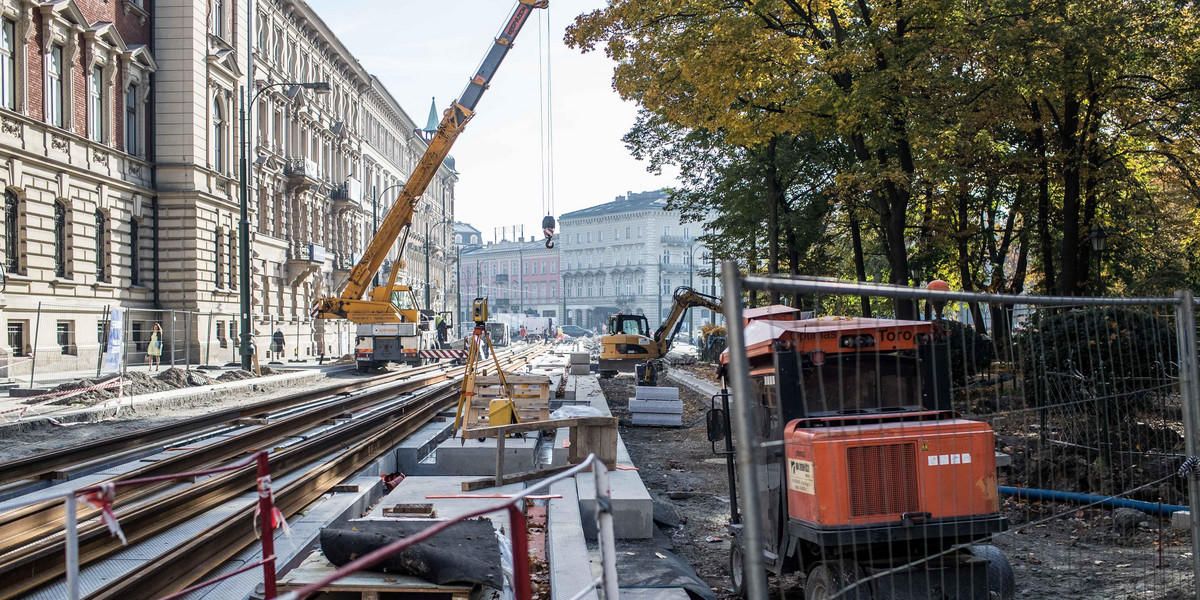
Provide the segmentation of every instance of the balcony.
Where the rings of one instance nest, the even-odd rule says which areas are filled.
[[[351,254],[339,252],[332,253],[332,260],[335,279],[348,276],[358,262],[359,257]]]
[[[344,183],[334,186],[330,193],[330,199],[333,201],[335,208],[352,208],[356,207],[360,204],[362,196],[362,187],[361,182],[354,178],[349,178]]]
[[[678,263],[660,263],[660,267],[663,272],[674,273],[686,273],[690,271],[688,264]]]
[[[301,245],[299,252],[292,253],[287,260],[287,270],[290,286],[295,287],[306,278],[319,271],[327,258],[324,246],[313,244]]]
[[[489,304],[492,308],[496,308],[498,309],[503,308],[505,309],[510,308],[510,299],[490,299]]]
[[[636,296],[630,295],[620,295],[615,297],[615,301],[618,306],[625,307],[633,305],[636,301]]]
[[[321,183],[319,170],[316,162],[306,158],[289,158],[284,162],[283,172],[286,179],[286,185],[289,191],[304,191]]]
[[[664,244],[689,246],[695,244],[697,240],[695,238],[681,235],[663,235],[660,242]]]
[[[493,282],[496,284],[509,284],[509,278],[508,274],[495,274]]]

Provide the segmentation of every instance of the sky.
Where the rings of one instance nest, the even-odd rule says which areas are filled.
[[[491,240],[494,228],[524,225],[526,235],[538,235],[543,215],[542,146],[539,59],[546,63],[546,50],[538,47],[549,39],[550,86],[553,123],[553,212],[554,216],[613,200],[617,195],[672,186],[674,173],[655,176],[629,154],[621,139],[635,121],[636,105],[622,101],[612,87],[613,62],[599,49],[586,55],[563,45],[564,29],[577,15],[604,6],[604,0],[552,0],[550,8],[531,16],[477,107],[476,114],[450,151],[461,177],[456,188],[456,219],[473,224]],[[427,120],[431,98],[436,97],[439,117],[450,101],[459,96],[516,4],[510,0],[307,0],[312,7],[367,70],[379,78],[420,128]]]

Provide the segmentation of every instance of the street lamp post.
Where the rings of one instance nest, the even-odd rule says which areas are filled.
[[[373,185],[372,202],[373,224],[373,235],[378,233],[378,199],[392,189],[403,187],[404,183],[397,183],[386,187],[382,190],[376,192]],[[373,277],[375,286],[379,286],[380,271],[377,270]]]
[[[426,221],[425,228],[425,268],[424,272],[425,280],[425,307],[427,311],[431,309],[430,262],[431,246],[429,235],[431,224]],[[435,227],[443,226],[450,220],[444,219],[440,222],[432,225]],[[444,307],[444,296],[443,298],[443,309]]]
[[[1106,249],[1108,236],[1104,229],[1097,223],[1091,231],[1089,236],[1093,250],[1097,257],[1096,264],[1096,295],[1101,297],[1104,293],[1102,274],[1102,256]]]
[[[332,89],[328,82],[299,83],[295,82],[278,82],[265,85],[246,101],[246,91],[244,86],[239,88],[241,104],[239,117],[240,153],[240,171],[239,184],[241,189],[240,202],[239,246],[239,278],[240,292],[239,296],[241,351],[241,369],[249,371],[251,366],[253,351],[251,346],[250,301],[250,245],[249,241],[250,225],[248,212],[249,194],[249,172],[247,160],[247,105],[253,105],[259,95],[270,88],[282,86],[297,86],[319,93],[328,93]]]

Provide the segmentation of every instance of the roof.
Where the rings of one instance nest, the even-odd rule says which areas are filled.
[[[665,210],[666,206],[667,194],[665,189],[639,193],[630,193],[626,196],[619,196],[614,201],[598,205],[561,215],[558,220],[583,218],[631,212],[636,212],[648,210]]]
[[[747,320],[771,316],[783,315],[799,313],[802,312],[798,309],[784,305],[772,305],[768,306],[743,310],[743,318]]]
[[[900,333],[911,332],[915,334],[902,339],[894,335],[890,341],[881,335],[876,335],[878,346],[870,349],[877,351],[889,351],[901,346],[912,346],[916,334],[926,334],[932,331],[932,322],[924,321],[854,317],[829,316],[816,318],[791,321],[769,320],[755,320],[744,328],[746,353],[752,358],[772,354],[775,342],[786,339],[800,344],[801,350],[824,348],[826,336],[819,335],[824,333],[859,332],[876,334],[881,330],[892,330]],[[836,351],[839,336],[834,335],[829,338]],[[722,364],[728,361],[728,349],[720,355]]]
[[[424,129],[425,132],[430,133],[435,132],[438,128],[439,120],[437,116],[436,102],[436,98],[432,98],[427,123]]]

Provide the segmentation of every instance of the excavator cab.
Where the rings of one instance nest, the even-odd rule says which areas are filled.
[[[610,317],[607,333],[613,335],[626,335],[649,336],[649,331],[648,322],[645,316],[630,314],[628,315],[619,313]]]

